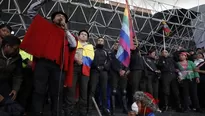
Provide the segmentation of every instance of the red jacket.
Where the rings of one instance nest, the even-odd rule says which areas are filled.
[[[64,65],[63,68],[64,71],[66,71],[66,76],[65,83],[67,83],[68,79],[68,78],[72,78],[73,67],[74,57],[76,49],[71,50],[68,46],[70,45],[65,37],[65,31],[60,28],[52,23],[49,22],[45,19],[39,15],[37,15],[34,19],[27,32],[22,43],[21,44],[20,48],[30,54],[37,58],[45,58],[55,62],[61,67],[62,67],[62,63]],[[62,60],[63,58],[64,60],[64,61]]]

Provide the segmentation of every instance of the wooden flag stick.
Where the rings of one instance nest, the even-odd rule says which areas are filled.
[[[166,50],[166,46],[165,37],[165,33],[163,29],[163,40],[164,50]]]

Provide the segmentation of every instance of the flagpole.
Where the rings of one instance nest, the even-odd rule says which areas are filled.
[[[139,46],[139,42],[136,35],[135,30],[133,34],[134,34],[133,43],[135,39],[136,48],[137,47]],[[132,23],[133,30],[134,30],[133,19],[132,15],[130,15],[130,23]],[[127,5],[128,5],[129,10],[130,9],[130,4],[129,6],[128,0],[125,0]],[[139,54],[141,54],[140,51],[139,49]],[[131,11],[129,11],[129,12],[130,12]]]
[[[165,38],[164,29],[163,32],[163,42],[164,50],[166,50],[166,45]]]

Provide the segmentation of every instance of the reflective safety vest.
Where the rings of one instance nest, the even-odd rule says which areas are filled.
[[[22,50],[20,50],[20,54],[22,58],[22,65],[24,69],[27,65],[27,61],[29,60],[32,61],[33,60],[33,56]]]

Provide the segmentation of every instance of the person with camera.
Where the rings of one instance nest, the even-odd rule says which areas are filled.
[[[90,109],[91,109],[92,101],[92,97],[96,96],[95,95],[95,92],[98,84],[98,82],[102,93],[102,108],[103,114],[108,115],[110,115],[110,111],[107,108],[107,90],[108,78],[109,62],[109,58],[110,60],[108,52],[104,49],[104,39],[100,37],[97,41],[97,45],[96,46],[94,59],[91,66],[91,73],[89,85],[89,100],[88,113],[91,114]]]

